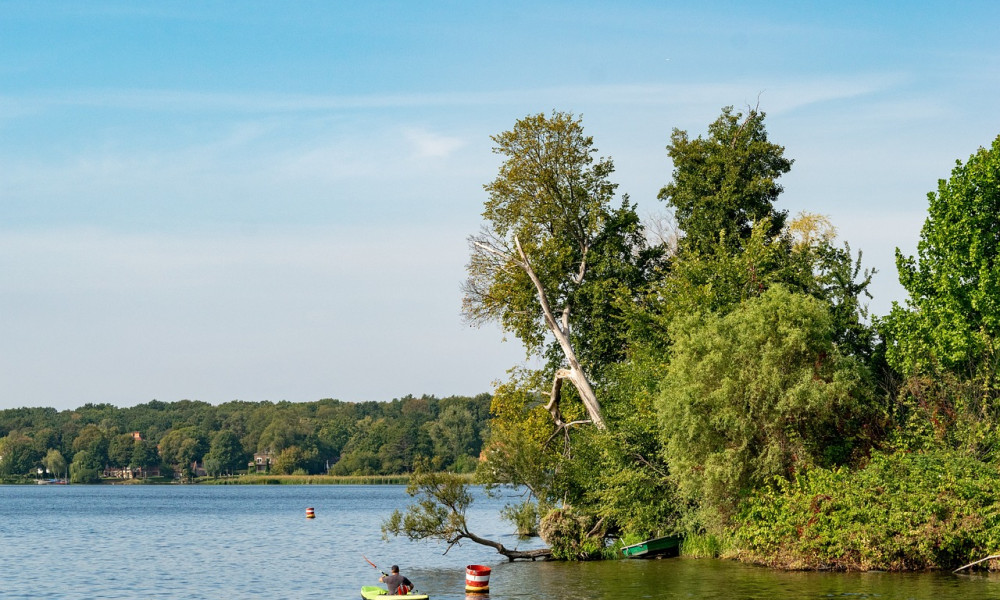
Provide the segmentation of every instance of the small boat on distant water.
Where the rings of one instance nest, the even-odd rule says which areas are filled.
[[[64,479],[39,479],[35,482],[40,485],[64,485],[68,482]]]
[[[642,558],[656,556],[669,553],[678,553],[682,539],[682,537],[676,536],[664,536],[666,537],[655,538],[643,541],[629,546],[623,547],[621,551],[623,555],[628,558]]]

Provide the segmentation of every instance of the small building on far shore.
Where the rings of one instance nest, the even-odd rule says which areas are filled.
[[[253,467],[257,473],[268,473],[273,460],[271,452],[269,450],[262,453],[254,453]]]

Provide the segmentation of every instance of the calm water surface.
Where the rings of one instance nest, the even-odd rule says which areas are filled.
[[[576,564],[554,563],[507,563],[492,550],[467,543],[445,554],[443,544],[381,539],[380,524],[395,508],[403,508],[409,500],[402,486],[0,486],[0,598],[119,599],[301,599],[358,598],[360,585],[375,584],[378,573],[363,560],[362,553],[383,569],[396,562],[420,589],[435,599],[464,599],[464,566],[473,563],[493,566],[489,595],[480,600],[557,600],[639,598],[694,599],[846,598],[973,600],[1000,598],[1000,578],[990,576],[782,573],[721,561],[679,559],[614,561]],[[495,514],[505,501],[479,497],[468,515],[473,530],[513,547],[519,543]],[[315,507],[316,519],[305,520],[305,508]]]

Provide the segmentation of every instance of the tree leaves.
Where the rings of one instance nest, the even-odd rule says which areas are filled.
[[[891,365],[907,375],[931,370],[937,367],[952,371],[967,371],[993,350],[1000,331],[1000,185],[1000,137],[996,137],[990,149],[980,148],[964,165],[958,161],[948,180],[939,180],[938,190],[928,194],[928,216],[922,229],[916,257],[906,257],[897,249],[896,255],[900,282],[909,294],[904,307],[894,302],[892,312],[881,322],[888,344],[887,357]]]

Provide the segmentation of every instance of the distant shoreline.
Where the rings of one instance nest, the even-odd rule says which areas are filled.
[[[283,475],[255,474],[253,475],[239,475],[228,477],[200,477],[193,480],[185,481],[162,477],[143,479],[104,479],[97,483],[72,483],[68,485],[405,485],[409,483],[410,474],[341,476],[329,475]],[[0,485],[36,485],[38,480],[26,478],[18,481],[9,480],[0,482]],[[472,474],[467,475],[471,482]]]

